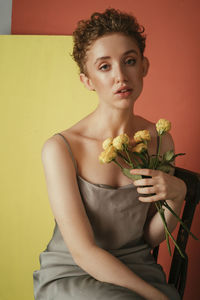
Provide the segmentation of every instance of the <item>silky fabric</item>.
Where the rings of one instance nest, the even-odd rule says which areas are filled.
[[[145,203],[138,200],[138,194],[136,188],[132,183],[121,187],[115,188],[109,185],[103,184],[94,184],[87,181],[78,174],[77,164],[75,160],[69,143],[64,136],[58,133],[64,140],[74,163],[76,171],[78,184],[83,203],[88,217],[93,229],[96,243],[100,247],[104,249],[116,257],[140,277],[167,295],[170,300],[180,300],[180,297],[176,289],[171,285],[167,284],[165,274],[161,266],[156,263],[151,253],[151,248],[145,241],[143,235],[143,230],[147,215],[150,203]],[[33,272],[34,294],[35,300],[115,300],[140,300],[144,298],[131,290],[114,284],[99,281],[94,278],[79,266],[75,262],[65,243],[55,219],[55,225],[53,235],[45,250],[39,255],[40,265],[40,269]]]

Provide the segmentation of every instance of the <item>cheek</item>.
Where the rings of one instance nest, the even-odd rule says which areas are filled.
[[[142,80],[143,78],[143,70],[142,66],[138,66],[134,71],[135,71],[135,76],[138,80]]]
[[[139,92],[141,92],[143,88],[143,77],[138,77],[138,81],[137,79],[138,83],[137,87],[138,85],[138,88],[137,88]]]
[[[138,86],[138,88],[143,87],[143,80],[144,76],[143,78],[143,72],[139,71],[141,72],[137,72],[134,77],[134,80],[135,84],[139,85]]]
[[[137,95],[138,98],[141,93],[143,88],[143,75],[140,73],[138,74],[134,77],[134,79],[133,83],[135,91]]]
[[[110,85],[110,81],[107,75],[106,77],[105,74],[101,74],[99,75],[94,77],[93,80],[93,84],[94,84],[97,91],[100,90],[98,91],[104,92],[107,86],[108,87]]]

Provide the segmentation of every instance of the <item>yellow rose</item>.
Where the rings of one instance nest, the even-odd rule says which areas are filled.
[[[117,150],[121,150],[122,152],[123,148],[124,150],[123,145],[128,145],[129,143],[129,138],[127,134],[125,133],[123,134],[121,134],[113,139],[113,145]]]
[[[151,137],[149,131],[147,130],[140,130],[142,131],[137,131],[134,136],[134,139],[136,143],[141,142],[144,140],[146,141],[150,141]]]
[[[102,146],[105,151],[107,147],[108,148],[111,144],[112,145],[113,138],[110,137],[105,140],[104,141],[102,145]]]
[[[165,134],[164,133],[169,131],[171,129],[171,125],[170,121],[169,121],[165,119],[160,119],[156,124],[156,129],[159,135]]]
[[[101,153],[99,157],[99,161],[102,163],[109,163],[114,159],[115,159],[117,155],[115,147],[111,145],[111,147],[110,145],[107,149],[106,147],[106,150]]]
[[[135,152],[140,153],[144,151],[145,150],[147,150],[147,145],[143,143],[140,143],[138,144],[134,147],[133,147],[132,151]]]

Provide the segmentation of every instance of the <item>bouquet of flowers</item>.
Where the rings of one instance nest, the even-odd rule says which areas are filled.
[[[156,124],[156,129],[158,136],[158,146],[157,153],[153,155],[149,155],[148,150],[148,142],[152,139],[148,130],[143,130],[136,132],[133,138],[136,144],[133,148],[131,145],[129,136],[125,133],[122,134],[114,138],[109,137],[102,144],[104,151],[99,155],[99,159],[101,163],[108,163],[113,162],[117,164],[121,169],[124,175],[133,180],[137,180],[146,176],[140,175],[134,175],[129,173],[131,169],[139,168],[143,169],[146,168],[151,169],[160,170],[168,174],[172,168],[174,168],[173,164],[172,164],[176,157],[180,155],[184,155],[186,153],[181,153],[175,154],[173,150],[169,150],[162,155],[160,153],[160,149],[162,140],[162,136],[171,129],[171,124],[168,120],[160,119]],[[167,201],[161,200],[154,202],[157,210],[160,215],[165,229],[165,233],[168,250],[171,256],[171,250],[169,241],[169,237],[171,238],[179,252],[184,259],[184,255],[169,230],[167,224],[164,213],[165,208],[169,210],[178,220],[181,224],[194,239],[198,240],[189,230],[179,217],[168,204]],[[128,167],[128,168],[123,167],[117,160],[117,157],[121,157]]]

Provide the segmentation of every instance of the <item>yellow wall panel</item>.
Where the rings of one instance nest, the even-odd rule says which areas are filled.
[[[1,136],[0,159],[1,176],[0,181],[1,187],[0,191],[1,207],[0,217],[1,239],[1,278],[0,299],[7,300],[33,300],[33,284],[32,275],[33,271],[39,268],[39,255],[45,248],[51,236],[54,225],[54,219],[49,204],[41,159],[41,149],[44,142],[50,136],[71,126],[97,107],[97,98],[95,94],[86,90],[79,80],[78,69],[70,55],[72,48],[72,36],[0,36],[0,116]]]

